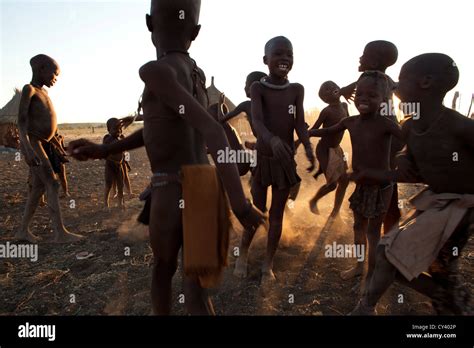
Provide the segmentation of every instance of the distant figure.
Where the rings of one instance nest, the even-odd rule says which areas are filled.
[[[123,164],[124,160],[124,156],[123,152],[112,154],[107,156],[105,164],[105,181],[104,204],[106,208],[110,208],[109,199],[110,193],[114,184],[117,190],[118,200],[118,205],[120,208],[124,208],[124,199],[123,195],[124,179],[124,168]],[[115,118],[112,118],[107,121],[107,126],[108,134],[105,135],[103,139],[103,144],[109,145],[119,141],[122,135],[122,125],[119,119]]]
[[[226,113],[222,119],[219,119],[221,123],[227,122],[239,115],[240,113],[244,113],[251,127],[253,135],[256,139],[257,135],[255,129],[253,125],[252,119],[251,100],[247,100],[239,104],[233,111]],[[250,98],[250,89],[253,83],[258,82],[263,78],[267,76],[267,74],[263,72],[258,71],[254,71],[247,76],[244,90],[246,94],[247,98]]]
[[[266,255],[262,268],[262,285],[269,285],[276,280],[273,270],[273,261],[281,236],[284,211],[291,187],[298,184],[301,180],[297,173],[296,168],[294,145],[294,132],[296,131],[305,148],[307,157],[311,165],[310,170],[314,168],[314,156],[304,119],[303,101],[304,97],[304,87],[297,83],[290,83],[287,77],[293,66],[293,45],[286,37],[276,37],[267,42],[265,49],[264,63],[269,67],[269,76],[257,83],[253,83],[250,90],[252,115],[252,123],[257,135],[257,164],[252,185],[252,196],[257,207],[262,211],[266,211],[267,193],[269,186],[272,191],[272,200],[269,215],[269,229]],[[236,263],[234,274],[238,277],[246,277],[247,273],[248,255],[249,248],[257,229],[246,229],[243,234],[241,242],[240,255]]]
[[[390,148],[392,136],[401,138],[401,130],[399,125],[385,117],[381,117],[380,105],[385,100],[389,81],[384,73],[374,71],[370,71],[362,74],[357,84],[355,104],[361,115],[344,118],[337,124],[328,128],[310,130],[310,136],[316,136],[339,135],[347,129],[350,134],[352,149],[352,166],[354,173],[370,168],[377,168],[381,170],[390,170]],[[356,246],[364,246],[364,252],[368,243],[368,278],[372,274],[375,264],[375,250],[380,238],[381,227],[390,204],[394,185],[391,181],[377,182],[366,180],[356,181],[356,188],[349,200],[354,216],[354,237]],[[362,274],[364,267],[364,261],[360,261],[353,267],[341,273],[342,279],[349,279]]]
[[[57,121],[52,102],[43,86],[52,87],[55,83],[60,71],[57,62],[45,55],[41,54],[32,58],[30,62],[33,72],[32,82],[24,86],[20,103],[18,121],[21,143],[21,147],[30,170],[31,178],[31,189],[28,193],[28,198],[20,230],[16,234],[17,239],[34,242],[39,239],[29,231],[29,226],[35,211],[44,192],[46,191],[48,206],[53,227],[55,243],[73,242],[83,238],[67,231],[63,224],[59,203],[58,190],[59,185],[56,173],[59,171],[55,163],[51,162],[51,150],[57,128]]]
[[[368,43],[365,47],[363,54],[360,58],[359,72],[372,71],[378,71],[385,74],[387,68],[395,64],[398,58],[398,49],[394,44],[388,41],[380,40],[376,40]],[[397,225],[401,216],[398,199],[398,187],[395,183],[394,191],[391,202],[383,223],[384,233],[387,233],[393,226]],[[398,124],[398,122],[393,105],[393,93],[396,88],[396,83],[386,75],[388,79],[388,86],[383,103],[389,103],[385,109],[389,114],[381,115],[387,118]],[[391,145],[390,158],[391,168],[395,170],[395,159],[398,152],[402,150],[404,144],[401,139],[392,138]],[[356,84],[354,83],[341,89],[341,93],[347,100],[351,100],[355,90]]]
[[[322,137],[316,148],[316,157],[319,162],[319,170],[316,176],[320,172],[325,174],[327,183],[320,188],[316,194],[310,201],[310,208],[313,213],[319,214],[317,204],[320,199],[337,188],[334,205],[331,215],[332,218],[336,217],[339,213],[348,184],[347,169],[347,163],[342,149],[340,146],[345,131],[342,132]],[[318,129],[322,126],[328,128],[337,124],[344,119],[348,117],[347,106],[340,102],[340,88],[333,81],[327,81],[322,84],[319,91],[319,95],[322,100],[329,105],[322,110],[317,121],[309,131]]]
[[[459,71],[454,61],[446,54],[430,53],[411,58],[401,69],[397,94],[402,102],[420,102],[420,118],[404,121],[402,133],[407,145],[403,152],[397,158],[397,169],[390,171],[370,167],[355,173],[354,179],[376,181],[380,183],[391,181],[425,184],[429,186],[410,201],[414,207],[401,226],[383,237],[377,249],[375,269],[363,294],[352,315],[373,315],[378,302],[394,281],[397,280],[430,297],[438,315],[474,315],[469,288],[459,272],[461,253],[474,231],[474,181],[471,176],[474,171],[474,122],[455,111],[444,106],[442,102],[447,92],[455,87],[459,79]],[[450,153],[455,153],[460,160],[455,162]]]

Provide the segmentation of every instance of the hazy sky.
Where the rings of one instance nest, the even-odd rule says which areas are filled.
[[[268,71],[262,61],[264,43],[275,35],[286,35],[294,44],[295,65],[289,76],[290,81],[302,83],[306,89],[305,108],[325,106],[316,95],[321,83],[330,79],[342,86],[358,79],[358,61],[366,43],[380,38],[394,42],[399,48],[399,61],[386,72],[396,80],[402,64],[413,56],[428,52],[440,52],[448,54],[456,61],[461,72],[461,79],[456,89],[461,92],[461,112],[466,114],[474,88],[474,58],[472,54],[472,7],[470,1],[410,0],[387,1],[379,0],[323,0],[202,0],[201,22],[202,29],[190,52],[207,75],[208,84],[215,75],[217,87],[236,103],[245,100],[243,89],[246,75],[253,70]],[[28,59],[39,53],[48,54],[57,60],[62,70],[58,82],[50,91],[60,122],[102,122],[111,117],[122,116],[134,111],[143,88],[138,72],[140,66],[156,57],[145,23],[145,15],[149,9],[149,0],[79,1],[48,1],[0,0],[1,23],[0,56],[0,104],[4,105],[11,98],[14,87],[21,87],[32,78]],[[452,92],[446,102],[451,105]]]

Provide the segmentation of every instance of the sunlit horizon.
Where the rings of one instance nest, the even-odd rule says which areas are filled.
[[[306,93],[305,109],[322,108],[326,105],[316,96],[320,85],[327,80],[332,80],[343,86],[358,79],[359,58],[366,43],[380,38],[394,42],[399,50],[399,60],[386,71],[396,81],[402,64],[412,57],[427,52],[440,52],[450,55],[460,68],[461,76],[458,86],[446,96],[445,104],[450,107],[454,91],[460,91],[460,112],[466,115],[474,89],[474,69],[470,49],[473,44],[463,38],[470,37],[471,7],[467,1],[452,2],[440,1],[399,1],[395,7],[392,2],[365,0],[356,2],[347,0],[329,3],[311,0],[295,0],[290,4],[281,0],[203,0],[200,22],[202,26],[201,33],[190,49],[190,53],[204,71],[209,85],[213,75],[217,87],[236,104],[245,100],[244,85],[247,74],[256,70],[268,72],[262,60],[264,43],[274,36],[285,35],[293,42],[295,59],[294,67],[289,76],[290,81],[304,84]],[[4,105],[12,98],[14,88],[21,88],[31,80],[30,58],[39,53],[48,54],[58,61],[61,71],[57,84],[49,90],[60,123],[76,123],[105,122],[108,118],[125,116],[135,111],[144,86],[138,75],[139,66],[157,58],[145,24],[145,15],[149,9],[149,0],[85,1],[14,1],[2,0],[0,6],[1,18],[0,106]]]

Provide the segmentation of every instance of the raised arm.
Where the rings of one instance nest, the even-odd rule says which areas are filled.
[[[248,103],[249,103],[249,101],[245,101],[245,102],[240,103],[234,110],[226,114],[223,118],[219,120],[222,123],[224,123],[229,121],[240,114],[240,113],[245,112],[245,104]]]
[[[178,82],[176,71],[164,63],[156,62],[149,62],[140,69],[140,76],[149,90],[169,107],[173,110],[184,110],[185,112],[183,116],[191,125],[201,133],[207,144],[210,153],[213,158],[228,195],[232,208],[239,220],[244,215],[250,211],[251,207],[245,197],[240,180],[237,165],[234,163],[219,163],[217,152],[226,148],[230,148],[226,135],[222,127],[192,95],[181,85]]]
[[[31,145],[28,133],[28,113],[32,97],[34,96],[35,92],[34,88],[29,85],[25,85],[22,91],[19,108],[18,121],[19,136],[22,149],[23,149],[26,161],[28,165],[38,166],[42,163],[39,158],[34,151]]]

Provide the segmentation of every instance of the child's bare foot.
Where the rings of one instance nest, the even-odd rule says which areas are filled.
[[[347,315],[352,316],[370,316],[377,315],[377,310],[376,312],[375,306],[369,306],[367,303],[366,305],[362,299],[361,299],[353,310]]]
[[[248,265],[247,263],[247,259],[241,256],[236,260],[235,267],[233,274],[238,278],[240,278],[242,279],[247,277],[247,269]]]
[[[15,234],[14,238],[20,241],[27,241],[31,243],[33,243],[37,242],[41,240],[41,238],[36,236],[29,231],[28,230],[26,231],[19,231]]]
[[[59,233],[57,233],[53,241],[53,243],[61,244],[64,243],[73,243],[78,241],[84,238],[85,237],[76,234],[70,233],[65,229]]]
[[[347,270],[340,273],[340,277],[344,280],[348,280],[356,277],[362,275],[363,271],[363,264],[357,264],[357,265]]]
[[[317,201],[315,199],[311,199],[309,202],[309,205],[311,212],[317,215],[321,214],[320,213],[319,210],[317,206]]]

